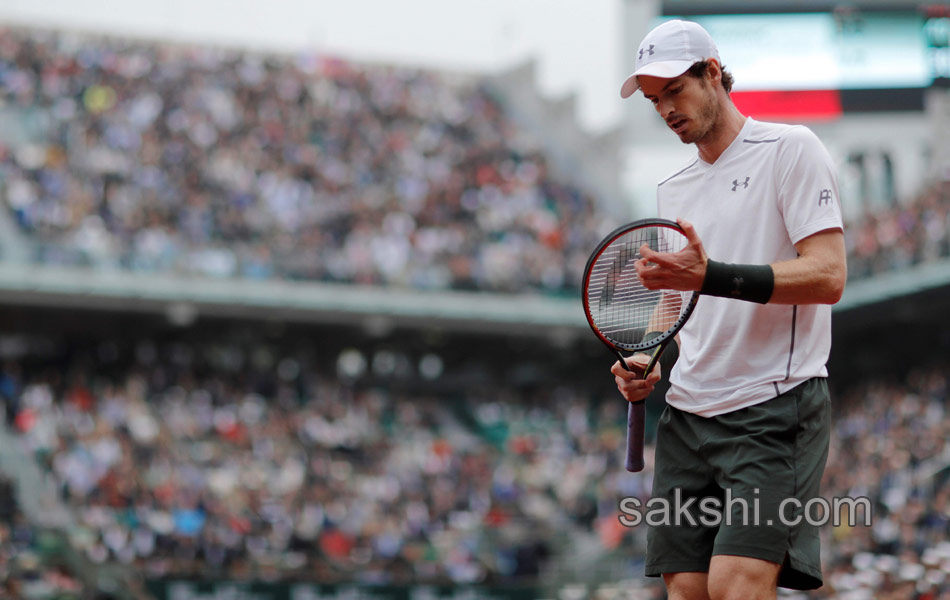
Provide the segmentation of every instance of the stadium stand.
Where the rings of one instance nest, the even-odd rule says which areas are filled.
[[[478,79],[410,69],[356,65],[343,60],[307,56],[287,57],[205,47],[181,46],[8,29],[0,33],[0,99],[14,116],[38,125],[0,151],[0,169],[6,202],[32,246],[29,254],[41,263],[184,272],[216,277],[283,278],[381,284],[422,288],[459,288],[509,291],[574,289],[599,226],[590,195],[549,175],[544,154],[514,125]]]
[[[14,484],[9,478],[0,476],[0,598],[9,599],[26,598],[38,600],[80,600],[84,586],[67,565],[62,561],[54,547],[56,542],[30,523],[21,510],[15,493]]]
[[[549,537],[569,526],[591,528],[596,511],[590,491],[598,486],[615,453],[621,425],[619,405],[603,415],[587,415],[588,405],[570,388],[539,394],[532,406],[519,401],[472,401],[470,410],[440,395],[396,394],[379,387],[357,390],[333,376],[312,376],[310,366],[285,357],[272,370],[240,375],[235,369],[235,353],[211,346],[178,345],[158,349],[142,342],[131,353],[136,359],[125,366],[84,359],[22,371],[12,423],[29,449],[58,479],[63,497],[78,515],[81,531],[73,536],[94,563],[113,561],[134,565],[149,576],[197,576],[238,579],[290,576],[372,583],[437,582],[466,583],[537,577],[553,542]]]
[[[950,181],[938,181],[928,186],[915,198],[885,210],[869,212],[856,221],[846,225],[846,241],[848,253],[849,279],[861,279],[892,270],[898,270],[947,258],[950,254]]]
[[[6,361],[2,372],[11,422],[23,446],[56,477],[62,497],[79,518],[70,539],[95,564],[123,564],[153,579],[177,577],[223,580],[305,580],[372,584],[533,582],[575,560],[600,563],[588,576],[628,577],[642,551],[643,530],[618,526],[618,502],[626,496],[647,500],[651,474],[630,475],[620,465],[623,423],[620,403],[563,382],[552,388],[454,392],[358,384],[346,375],[345,357],[338,372],[326,372],[292,354],[275,353],[263,343],[248,347],[248,354],[219,342],[125,343],[99,340],[60,359]],[[822,496],[869,498],[873,506],[873,525],[867,527],[859,510],[857,526],[824,527],[827,586],[808,598],[846,598],[849,590],[876,590],[876,597],[926,598],[949,592],[950,465],[947,364],[917,370],[904,381],[882,379],[837,391],[834,439]]]
[[[869,497],[873,505],[872,526],[826,528],[825,545],[829,569],[827,594],[863,589],[875,593],[874,598],[938,598],[950,593],[950,456],[950,421],[947,414],[950,403],[950,364],[942,362],[913,372],[903,381],[879,380],[850,388],[836,399],[837,409],[834,419],[835,438],[825,477],[823,494],[827,497]]]

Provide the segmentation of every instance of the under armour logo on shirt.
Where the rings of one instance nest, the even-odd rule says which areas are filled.
[[[748,188],[750,177],[747,176],[744,181],[741,182],[736,179],[731,183],[733,183],[732,190],[733,192],[737,191],[738,187],[742,185],[743,189]]]
[[[652,44],[647,48],[641,48],[639,51],[639,59],[642,60],[643,58],[644,52],[647,52],[650,56],[654,55],[654,47],[656,47]]]

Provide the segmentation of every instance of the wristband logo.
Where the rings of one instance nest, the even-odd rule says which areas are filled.
[[[734,287],[731,293],[734,296],[740,296],[742,293],[742,286],[744,282],[743,278],[738,276],[733,278]]]

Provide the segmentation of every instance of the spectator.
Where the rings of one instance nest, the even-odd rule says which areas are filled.
[[[464,288],[516,292],[573,290],[603,224],[588,194],[550,175],[544,154],[509,119],[482,81],[419,70],[363,66],[337,59],[309,56],[274,56],[212,48],[156,44],[10,29],[0,32],[0,98],[10,106],[48,117],[48,126],[29,143],[0,149],[0,176],[5,184],[7,202],[21,227],[36,243],[39,262],[193,274],[214,277],[286,278],[435,289]]]
[[[566,532],[573,540],[597,531],[603,560],[630,555],[643,540],[639,529],[616,529],[619,499],[633,495],[648,499],[650,470],[633,477],[620,465],[623,425],[622,407],[615,401],[601,403],[567,385],[520,398],[505,388],[488,400],[475,391],[459,403],[433,395],[359,386],[290,357],[260,364],[283,364],[283,368],[244,368],[211,345],[178,343],[168,347],[141,347],[131,362],[106,365],[79,359],[52,369],[18,365],[23,383],[19,406],[33,416],[21,422],[21,440],[56,476],[82,527],[72,537],[93,562],[126,564],[150,576],[239,578],[275,576],[375,583],[535,581],[551,561],[571,552],[553,532]],[[863,587],[902,595],[911,580],[919,593],[950,591],[950,582],[936,575],[949,565],[950,478],[932,477],[934,459],[947,452],[947,369],[939,365],[913,373],[905,383],[878,381],[845,390],[836,402],[835,437],[822,491],[823,497],[868,497],[873,505],[873,526],[826,526],[828,586],[809,597],[825,598]]]

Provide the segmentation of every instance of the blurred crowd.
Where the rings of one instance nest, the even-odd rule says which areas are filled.
[[[32,259],[47,263],[197,274],[215,277],[282,278],[433,288],[512,291],[577,289],[586,258],[603,228],[590,195],[551,174],[543,152],[507,116],[482,79],[415,69],[361,65],[310,53],[289,57],[234,50],[6,29],[0,31],[0,105],[9,118],[31,124],[20,143],[0,144],[0,176],[4,200],[34,247]]]
[[[832,591],[854,591],[852,598],[919,599],[950,598],[950,366],[944,362],[927,369],[915,370],[903,381],[873,381],[848,390],[835,399],[834,436],[822,490],[823,497],[870,498],[873,509],[870,527],[847,525],[825,529],[826,581]],[[864,515],[858,514],[858,521],[863,523]]]
[[[456,398],[392,392],[382,387],[357,388],[332,375],[320,376],[299,358],[279,358],[268,371],[250,368],[226,347],[177,345],[167,349],[144,344],[135,349],[136,363],[120,367],[97,360],[30,370],[8,365],[2,378],[13,399],[12,422],[26,448],[59,480],[64,501],[73,508],[79,524],[71,533],[73,544],[96,563],[119,562],[149,577],[186,576],[245,579],[286,577],[370,583],[535,581],[544,563],[573,528],[593,529],[600,497],[616,498],[623,406],[611,402],[598,411],[574,388],[545,389],[522,401],[512,390],[473,392]]]
[[[925,188],[915,199],[886,209],[869,211],[859,219],[846,224],[846,242],[848,254],[849,279],[865,278],[888,271],[897,270],[950,257],[950,180],[935,183]]]
[[[45,540],[41,531],[27,520],[19,505],[13,481],[7,477],[0,475],[0,600],[78,600],[85,597],[83,584],[52,550],[50,540]]]
[[[299,358],[274,356],[266,369],[251,368],[223,346],[175,344],[165,347],[143,342],[130,352],[135,361],[121,364],[107,343],[95,355],[43,367],[13,362],[4,365],[2,382],[12,424],[24,446],[56,477],[62,496],[78,520],[70,539],[92,562],[128,565],[146,577],[273,578],[372,583],[465,583],[534,582],[578,550],[582,539],[594,540],[595,561],[640,555],[645,530],[618,526],[618,501],[625,497],[649,498],[651,470],[636,475],[623,471],[624,414],[617,398],[598,399],[569,386],[529,391],[508,389],[428,394],[357,385],[332,373],[318,374]],[[823,528],[826,587],[808,598],[950,598],[950,429],[947,367],[917,371],[905,382],[872,382],[835,396],[834,436],[822,496],[868,497],[873,505],[872,524],[843,525]]]

